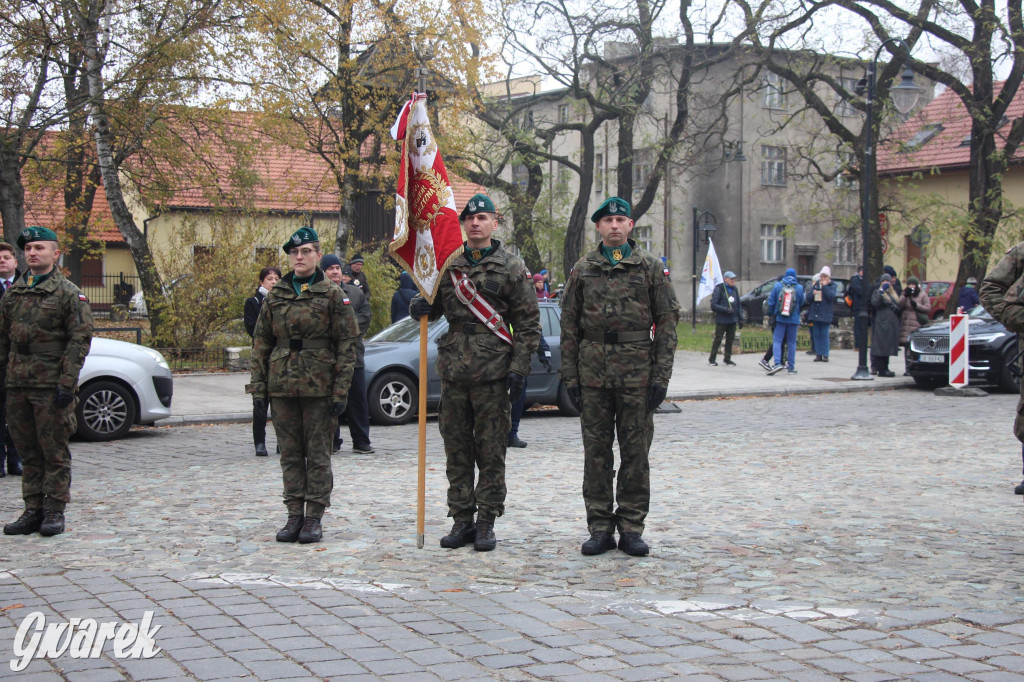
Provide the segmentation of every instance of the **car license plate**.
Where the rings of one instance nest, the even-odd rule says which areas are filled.
[[[929,363],[946,363],[947,361],[946,356],[942,355],[933,355],[929,354],[927,355],[923,354],[919,357],[920,362]]]

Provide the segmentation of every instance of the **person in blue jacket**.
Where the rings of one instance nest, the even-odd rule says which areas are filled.
[[[408,309],[410,301],[416,296],[418,290],[411,276],[407,271],[403,271],[400,276],[399,281],[399,287],[393,295],[391,305],[391,321],[392,323],[409,316]]]
[[[980,304],[979,293],[977,287],[977,279],[974,277],[969,277],[966,281],[965,286],[959,290],[958,303],[958,307],[963,309],[963,312],[966,313]]]
[[[800,311],[804,298],[804,291],[797,278],[795,269],[789,267],[781,281],[776,282],[768,298],[769,313],[776,321],[773,339],[774,365],[766,372],[770,375],[777,373],[787,366],[790,374],[798,373],[795,367],[797,336],[800,319]],[[787,365],[782,364],[781,350],[784,339],[787,347]]]
[[[807,295],[809,306],[807,319],[811,324],[811,334],[812,346],[815,356],[815,362],[829,362],[830,339],[829,332],[833,317],[833,308],[836,297],[837,286],[831,279],[831,274],[829,266],[824,266],[815,278],[812,286]]]

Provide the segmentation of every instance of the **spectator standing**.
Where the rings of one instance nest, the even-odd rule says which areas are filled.
[[[6,401],[6,388],[0,383],[0,479],[8,474],[15,476],[22,476],[23,470],[18,452],[7,426],[5,409]],[[6,242],[0,242],[0,299],[21,274],[17,269],[17,262],[14,247]],[[6,475],[3,467],[6,460]]]
[[[533,285],[537,299],[545,299],[549,298],[547,291],[545,287],[544,276],[538,273],[538,274],[533,275],[532,279]]]
[[[728,366],[735,366],[736,363],[731,360],[731,356],[737,327],[742,328],[742,313],[739,294],[735,284],[735,274],[731,271],[726,271],[723,275],[723,283],[718,284],[713,291],[711,301],[711,307],[715,314],[716,325],[714,337],[709,358],[709,365],[717,366],[716,358],[724,334],[725,340],[725,345],[723,350],[724,364]]]
[[[823,266],[816,278],[807,297],[810,302],[807,319],[812,324],[811,331],[812,349],[815,355],[815,362],[828,362],[830,351],[830,328],[833,318],[837,286],[831,279],[831,272],[829,266]]]
[[[921,287],[919,279],[911,275],[899,301],[900,315],[900,336],[899,340],[904,349],[905,369],[908,361],[909,337],[914,331],[929,323],[931,306],[929,297]],[[909,372],[905,371],[903,376],[909,376]]]
[[[331,442],[337,418],[345,409],[356,355],[355,348],[359,330],[350,302],[340,288],[328,281],[319,265],[321,251],[318,235],[311,227],[301,227],[281,247],[288,255],[292,269],[270,290],[257,322],[251,360],[251,381],[245,388],[253,397],[255,410],[265,410],[268,398],[273,401],[274,424],[279,444],[287,522],[277,533],[277,542],[318,543],[322,537],[322,517],[330,502],[333,483],[331,464]]]
[[[260,311],[267,295],[281,277],[281,271],[276,267],[271,266],[261,269],[259,276],[259,284],[254,296],[246,300],[244,306],[244,326],[252,339]],[[264,403],[262,412],[253,411],[253,437],[256,456],[269,456],[265,443],[266,437],[266,425],[268,417],[266,407],[268,406]]]
[[[803,286],[799,284],[795,268],[789,268],[781,281],[775,283],[768,299],[769,312],[775,319],[776,324],[773,334],[773,351],[774,365],[767,372],[771,375],[777,373],[787,366],[789,374],[797,373],[795,366],[798,327],[800,322],[800,311],[804,298]],[[788,357],[784,366],[782,352],[785,344]]]
[[[847,289],[847,293],[850,299],[850,306],[854,322],[854,349],[859,350],[866,341],[868,324],[862,328],[857,322],[860,311],[864,309],[867,302],[867,293],[863,266],[858,266],[856,273],[851,277]]]
[[[881,276],[880,286],[872,293],[870,304],[873,314],[873,320],[870,350],[872,366],[872,374],[882,377],[894,377],[895,373],[889,370],[889,358],[898,354],[900,331],[899,308],[899,297],[892,282],[893,278],[888,272]]]
[[[392,324],[409,316],[408,309],[409,304],[414,296],[418,293],[416,286],[411,276],[408,272],[404,271],[400,274],[399,283],[399,287],[393,295],[391,305],[391,320]]]
[[[343,266],[341,272],[341,277],[344,289],[349,296],[355,312],[361,336],[356,340],[356,363],[353,375],[352,385],[349,392],[347,408],[341,417],[347,419],[353,444],[352,451],[361,454],[369,454],[375,451],[370,442],[368,403],[365,379],[365,349],[363,339],[370,326],[372,315],[370,300],[354,283],[355,275],[349,266]]]
[[[361,288],[367,300],[371,300],[370,288],[367,279],[363,272],[364,264],[364,260],[361,254],[355,254],[349,262],[353,275],[353,279],[351,283]]]
[[[529,444],[518,437],[518,430],[525,407],[526,391],[529,376],[527,376],[518,400],[512,403],[510,415],[511,425],[507,441],[507,447],[524,448]],[[543,367],[548,374],[552,373],[550,346],[541,332],[537,354]]]
[[[30,227],[20,233],[17,243],[24,253],[29,270],[0,300],[0,377],[6,377],[8,418],[12,436],[23,459],[22,493],[26,510],[17,520],[4,526],[5,535],[27,535],[37,531],[44,536],[57,535],[65,531],[64,511],[70,500],[72,465],[67,439],[76,429],[76,396],[79,373],[91,344],[93,320],[87,297],[61,273],[57,263],[60,253],[55,232],[46,228]]]
[[[974,277],[969,277],[966,282],[964,287],[961,287],[958,298],[958,308],[961,308],[965,314],[980,304],[980,300],[979,293],[977,289],[977,279]]]
[[[540,270],[538,274],[542,275],[544,284],[544,290],[550,299],[551,290],[550,289],[550,276],[549,272],[546,268]]]
[[[883,274],[889,274],[891,278],[891,286],[894,288],[896,297],[902,296],[902,285],[894,268],[890,265],[885,265],[883,268]],[[879,280],[879,287],[881,284],[881,280]]]

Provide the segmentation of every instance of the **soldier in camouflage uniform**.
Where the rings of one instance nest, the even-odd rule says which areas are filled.
[[[1000,261],[983,280],[979,292],[981,305],[1010,331],[1017,333],[1017,348],[1024,348],[1024,279],[1024,241],[1009,249]],[[1024,444],[1024,381],[1021,381],[1021,396],[1017,405],[1017,412],[1013,428],[1015,437]],[[1015,487],[1015,494],[1024,494],[1024,480]],[[1024,448],[1022,448],[1022,459],[1024,459]]]
[[[583,494],[591,537],[582,546],[583,555],[597,555],[615,547],[614,531],[619,528],[619,548],[632,556],[644,556],[650,550],[641,537],[650,499],[648,452],[653,438],[653,411],[664,400],[672,371],[679,311],[676,297],[661,262],[627,238],[633,225],[630,203],[615,196],[605,201],[592,216],[603,243],[576,263],[561,298],[561,374],[571,399],[580,408],[585,457]],[[619,439],[620,461],[616,490],[613,496],[614,458],[612,447],[616,432]]]
[[[93,325],[91,310],[87,299],[77,287],[63,276],[56,264],[60,254],[55,233],[47,228],[31,227],[22,231],[17,242],[25,255],[29,271],[15,282],[0,301],[0,382],[6,380],[8,428],[22,458],[23,472],[22,487],[25,511],[18,520],[4,526],[4,533],[10,535],[30,534],[38,530],[42,535],[51,536],[64,532],[64,510],[70,500],[71,466],[68,438],[76,429],[75,407],[78,376],[90,347]]]
[[[477,552],[495,549],[494,520],[503,514],[505,495],[505,456],[511,404],[522,391],[532,355],[539,345],[540,329],[538,306],[522,260],[502,248],[500,241],[490,238],[497,225],[496,209],[488,197],[479,193],[470,199],[460,217],[467,238],[463,253],[453,260],[448,271],[443,274],[433,306],[419,295],[410,301],[410,315],[417,320],[424,315],[436,320],[442,313],[449,322],[449,331],[438,340],[437,370],[442,380],[442,393],[438,419],[447,457],[449,515],[455,520],[451,532],[440,540],[441,547],[458,548],[472,541]],[[466,275],[476,287],[477,294],[488,302],[511,330],[512,344],[502,339],[476,318],[470,308],[458,298],[450,273],[456,270]],[[479,469],[479,477],[474,486],[475,469]]]
[[[356,357],[355,352],[359,330],[349,301],[341,290],[330,282],[319,267],[320,247],[317,233],[310,227],[302,227],[283,245],[293,269],[281,279],[267,295],[256,325],[251,360],[251,382],[246,388],[253,396],[255,409],[265,412],[267,397],[272,401],[273,422],[279,446],[288,521],[276,536],[278,542],[318,543],[322,536],[321,520],[332,491],[331,447],[338,416],[344,411]]]

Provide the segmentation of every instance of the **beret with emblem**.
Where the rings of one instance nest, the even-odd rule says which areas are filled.
[[[300,228],[294,232],[288,240],[282,246],[284,252],[289,253],[292,249],[308,243],[319,242],[319,238],[317,232],[311,227],[306,226]]]
[[[618,197],[610,197],[603,202],[591,217],[592,222],[596,223],[603,217],[607,215],[623,215],[629,219],[631,216],[631,205],[625,200]]]
[[[39,241],[50,241],[57,242],[58,238],[55,232],[47,228],[37,226],[33,226],[25,229],[20,233],[17,239],[17,244],[22,250],[27,243]]]
[[[479,213],[497,213],[496,209],[491,199],[486,194],[475,194],[467,203],[459,217],[460,220],[464,220],[467,216]]]

